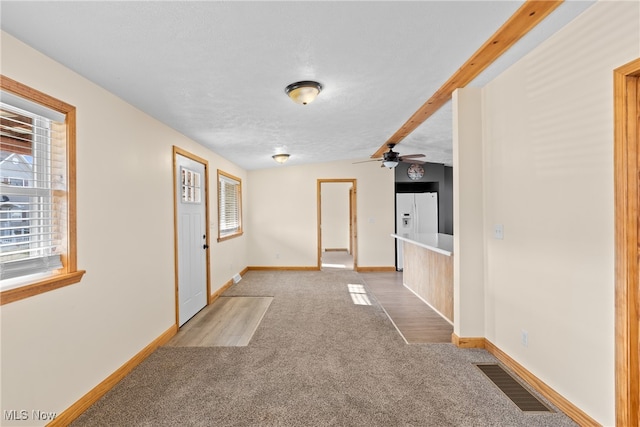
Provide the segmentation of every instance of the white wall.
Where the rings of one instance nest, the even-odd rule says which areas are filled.
[[[330,182],[321,184],[321,213],[322,225],[321,229],[322,237],[322,249],[350,249],[349,239],[349,191],[352,183]]]
[[[250,231],[248,254],[250,266],[277,266],[316,267],[317,260],[317,179],[349,178],[357,180],[358,250],[358,267],[392,267],[394,263],[394,241],[390,236],[394,229],[394,180],[393,171],[381,168],[374,163],[354,164],[350,161],[344,161],[297,166],[289,166],[253,171],[248,173],[249,202],[254,208],[246,217]]]
[[[484,88],[484,153],[486,261],[486,337],[543,381],[602,424],[614,426],[614,285],[613,100],[612,70],[640,56],[640,2],[603,1],[593,6],[557,34]],[[493,224],[504,224],[504,241],[492,238]],[[521,330],[528,331],[528,347],[521,345]]]
[[[217,218],[215,169],[219,167],[246,180],[244,171],[146,115],[99,87],[2,32],[1,45],[2,74],[73,105],[77,107],[77,204],[78,268],[88,271],[80,283],[2,306],[0,314],[2,326],[2,410],[23,409],[62,412],[168,329],[175,324],[172,145],[176,145],[210,161],[211,221]],[[217,226],[212,229],[212,291],[229,280],[233,274],[247,265],[245,237],[218,244],[215,240]]]

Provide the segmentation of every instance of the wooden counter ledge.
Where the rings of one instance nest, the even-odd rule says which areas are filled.
[[[391,234],[394,238],[403,241],[403,279],[404,285],[450,322],[453,323],[453,236],[444,234],[429,234],[407,235]]]

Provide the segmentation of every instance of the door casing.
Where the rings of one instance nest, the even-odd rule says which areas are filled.
[[[178,205],[179,201],[177,196],[178,192],[176,178],[178,172],[177,155],[183,156],[204,165],[205,175],[203,180],[204,192],[205,216],[205,225],[208,229],[210,222],[209,197],[209,177],[208,172],[209,170],[208,161],[176,146],[173,146],[173,180],[174,218],[174,270],[175,292],[175,321],[176,327],[179,327],[179,276],[178,253],[179,244],[178,237]],[[206,250],[206,285],[207,305],[211,304],[210,275],[210,233],[207,231],[205,240]]]

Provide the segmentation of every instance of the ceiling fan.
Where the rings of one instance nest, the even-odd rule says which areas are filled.
[[[387,144],[389,151],[384,153],[382,158],[375,159],[358,162],[354,162],[353,164],[376,161],[382,161],[381,167],[395,168],[400,162],[413,163],[420,164],[424,164],[425,162],[416,158],[423,157],[426,155],[422,154],[415,154],[401,155],[393,150],[394,144]]]

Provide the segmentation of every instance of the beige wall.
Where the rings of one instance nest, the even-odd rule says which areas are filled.
[[[484,245],[483,183],[482,104],[482,89],[470,87],[456,90],[453,94],[452,104],[453,110],[453,185],[455,198],[453,215],[454,241],[453,270],[454,320],[454,333],[459,337],[485,337],[484,310]]]
[[[248,252],[249,264],[253,266],[285,266],[308,267],[317,265],[317,179],[349,178],[357,180],[358,250],[358,265],[362,267],[392,267],[394,263],[394,242],[390,235],[394,229],[394,172],[372,163],[354,164],[350,161],[344,161],[250,171],[248,175],[249,202],[254,208],[247,215],[249,234]]]
[[[640,56],[640,2],[599,2],[484,88],[484,229],[486,242],[485,309],[486,337],[566,398],[604,425],[614,425],[614,298],[613,101],[612,70]],[[493,239],[493,224],[504,224],[504,240]],[[528,331],[528,347],[521,344],[522,330]]]
[[[116,97],[23,44],[7,34],[2,32],[1,51],[2,74],[71,104],[77,106],[77,202],[78,267],[87,271],[81,283],[2,306],[0,311],[2,328],[2,410],[31,408],[59,413],[70,406],[175,323],[172,169],[172,146],[176,145],[209,160],[212,195],[216,193],[216,167],[246,179],[244,171],[132,107]],[[218,244],[215,240],[217,209],[215,196],[212,201],[212,286],[214,290],[247,265],[245,237]]]

